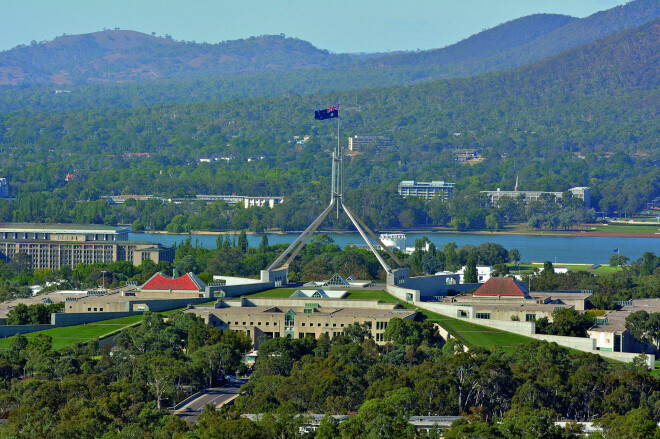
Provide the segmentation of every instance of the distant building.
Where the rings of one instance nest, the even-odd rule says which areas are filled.
[[[628,301],[616,302],[621,308],[617,310],[608,311],[604,316],[596,317],[596,322],[593,327],[587,331],[589,338],[596,340],[596,345],[597,349],[603,351],[626,352],[640,352],[653,353],[657,352],[657,347],[651,344],[646,344],[636,341],[630,332],[626,327],[625,322],[626,318],[633,313],[639,311],[644,311],[650,314],[660,312],[660,299],[656,298],[651,298],[647,299],[635,299]]]
[[[33,268],[49,268],[56,271],[63,266],[74,268],[80,263],[90,264],[99,262],[108,263],[116,261],[128,261],[138,266],[145,260],[151,260],[155,263],[162,261],[172,262],[174,258],[174,249],[150,242],[128,240],[129,229],[102,225],[58,224],[2,224],[0,228],[0,260],[9,261],[18,253],[30,255]]]
[[[545,194],[551,194],[558,200],[562,199],[563,193],[561,192],[537,191],[501,191],[499,188],[495,191],[480,191],[487,196],[491,204],[495,206],[499,204],[501,198],[505,197],[516,198],[522,195],[526,204],[537,201]],[[574,187],[567,190],[572,193],[575,198],[582,200],[586,208],[590,208],[590,187]]]
[[[379,148],[385,148],[390,146],[391,142],[390,138],[383,136],[374,136],[356,135],[348,138],[348,147],[350,151],[359,151],[363,150],[365,146],[372,145]]]
[[[5,198],[9,197],[9,186],[7,181],[6,178],[0,178],[0,198]]]
[[[568,291],[530,292],[525,284],[510,277],[492,277],[471,295],[460,295],[443,298],[442,303],[449,303],[456,306],[457,317],[470,317],[480,319],[486,319],[510,321],[513,317],[521,321],[534,321],[545,316],[552,322],[552,312],[558,309],[571,308],[581,312],[585,310],[587,298],[591,295],[591,291]]]
[[[444,200],[452,198],[455,183],[447,183],[443,181],[420,182],[410,181],[401,181],[398,188],[399,194],[404,197],[413,196],[420,197],[428,201],[432,200],[436,196]]]
[[[457,162],[462,163],[468,162],[474,160],[479,160],[482,158],[480,149],[460,149],[454,151],[455,156]],[[460,135],[460,133],[454,133],[454,135]]]
[[[245,196],[243,198],[244,206],[247,210],[247,208],[255,206],[259,207],[263,207],[267,205],[268,207],[273,208],[276,204],[280,204],[284,201],[284,197],[253,197]]]
[[[392,318],[397,318],[413,320],[417,311],[405,309],[394,303],[384,303],[377,300],[348,300],[312,297],[282,299],[266,298],[244,298],[238,301],[222,300],[216,303],[214,307],[197,307],[183,311],[201,317],[206,322],[222,330],[228,329],[245,332],[252,340],[257,349],[260,342],[268,338],[303,338],[307,336],[319,337],[324,333],[331,338],[342,333],[345,328],[355,323],[366,324],[371,335],[378,344],[385,344],[384,332]]]

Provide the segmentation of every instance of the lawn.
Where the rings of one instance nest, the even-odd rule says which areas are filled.
[[[53,349],[57,350],[81,342],[86,342],[97,337],[100,339],[111,335],[129,326],[138,324],[142,319],[142,315],[131,316],[114,319],[79,325],[56,328],[25,334],[25,337],[31,338],[39,334],[43,334],[52,337]],[[10,347],[12,338],[8,337],[0,339],[0,349],[6,349]]]
[[[590,269],[591,265],[587,264],[563,264],[559,263],[552,265],[557,268],[568,267],[571,272],[585,271],[595,275],[602,275],[612,273],[622,269],[619,267],[612,267],[608,265],[601,265],[595,269]],[[535,269],[543,270],[543,263],[537,262],[539,263],[534,263],[520,264],[520,274],[532,274]],[[508,264],[509,266],[510,274],[518,274],[518,269],[512,264]]]
[[[479,346],[489,348],[495,345],[499,346],[506,350],[516,348],[519,344],[532,342],[534,339],[520,335],[492,328],[479,325],[466,321],[442,315],[410,305],[406,305],[407,308],[415,309],[426,317],[429,321],[437,323],[464,344],[468,346]]]
[[[586,226],[583,230],[588,232],[609,233],[656,233],[660,232],[660,224],[656,223],[651,224],[649,223],[644,224],[636,223],[622,224],[624,223],[611,223],[607,225]]]

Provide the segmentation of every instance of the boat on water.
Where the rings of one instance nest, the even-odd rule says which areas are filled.
[[[405,249],[406,235],[402,233],[384,233],[379,235],[380,241],[391,250],[400,250]]]

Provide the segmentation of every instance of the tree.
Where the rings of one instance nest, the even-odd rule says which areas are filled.
[[[541,274],[547,277],[552,275],[556,272],[554,272],[554,268],[552,262],[548,261],[544,261],[544,266]]]
[[[552,330],[554,334],[558,335],[576,337],[586,337],[588,329],[593,326],[594,318],[587,314],[580,313],[579,311],[569,308],[561,308],[552,312],[553,321],[552,324]]]
[[[625,325],[626,329],[630,332],[634,339],[642,343],[648,342],[647,329],[647,325],[649,318],[648,312],[641,310],[632,313],[626,317],[625,321]]]
[[[521,256],[519,250],[514,248],[514,249],[509,250],[508,257],[510,262],[511,262],[517,265],[521,259]]]
[[[507,264],[501,263],[503,264],[495,264],[493,268],[494,269],[493,274],[493,276],[498,277],[503,277],[509,274],[509,268]]]
[[[264,234],[261,239],[258,250],[259,250],[260,253],[265,253],[267,250],[268,252],[269,244],[268,235]]]
[[[242,253],[246,253],[249,247],[247,236],[245,230],[242,230],[239,235],[238,240],[238,245],[237,243],[238,248]]]
[[[464,274],[464,283],[478,283],[478,274],[476,266],[476,259],[474,256],[470,256],[467,261]]]

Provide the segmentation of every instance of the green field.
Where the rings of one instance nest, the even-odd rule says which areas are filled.
[[[568,267],[571,272],[585,271],[595,275],[602,275],[612,273],[616,271],[620,271],[621,267],[612,267],[608,265],[601,265],[595,269],[590,269],[591,265],[585,264],[563,264],[559,263],[552,265],[557,268],[564,267]],[[520,263],[520,270],[513,264],[506,264],[509,266],[510,274],[526,274],[528,275],[533,273],[535,269],[543,270],[543,263]]]
[[[131,316],[80,325],[49,329],[32,333],[25,334],[25,337],[30,338],[39,334],[43,334],[52,337],[53,349],[57,350],[81,342],[83,343],[97,337],[100,339],[111,335],[125,328],[139,323],[142,319],[142,315]],[[9,337],[0,339],[0,349],[6,349],[10,347],[12,338]]]
[[[534,339],[527,337],[493,328],[483,326],[455,318],[449,317],[436,313],[399,301],[400,304],[407,308],[416,310],[421,314],[429,321],[437,323],[465,345],[469,347],[474,346],[478,346],[489,348],[495,345],[499,346],[506,350],[515,349],[519,344],[532,342]]]
[[[660,232],[660,224],[656,223],[650,223],[640,224],[632,223],[628,224],[620,223],[610,223],[607,225],[598,225],[585,227],[581,231],[604,233],[647,233],[651,234]]]

